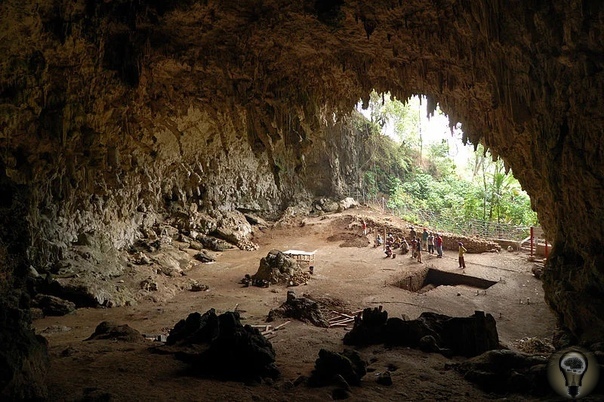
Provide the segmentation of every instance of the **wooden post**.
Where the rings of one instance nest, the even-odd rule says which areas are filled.
[[[534,256],[533,251],[534,253],[534,227],[531,226],[530,229],[530,256],[532,257]]]

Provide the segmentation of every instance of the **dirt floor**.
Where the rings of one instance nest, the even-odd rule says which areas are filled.
[[[194,292],[188,291],[172,292],[170,297],[150,297],[133,306],[107,309],[78,309],[75,313],[61,317],[47,317],[34,322],[35,330],[49,340],[52,366],[48,374],[48,385],[52,401],[96,400],[129,401],[295,401],[330,400],[333,387],[313,388],[294,384],[299,377],[310,375],[321,347],[338,352],[344,349],[342,339],[348,328],[320,328],[297,321],[291,321],[273,334],[270,340],[276,352],[281,378],[273,382],[259,384],[219,381],[187,375],[185,364],[170,355],[152,353],[151,348],[160,342],[127,343],[114,341],[85,341],[102,320],[128,325],[144,334],[165,336],[177,322],[195,311],[203,313],[213,307],[219,313],[238,308],[244,324],[264,324],[269,310],[283,304],[288,290],[330,302],[337,310],[350,313],[368,307],[382,306],[391,317],[404,315],[412,320],[426,310],[454,316],[469,316],[479,309],[495,316],[501,343],[512,349],[517,348],[521,339],[534,338],[549,340],[554,330],[554,317],[544,302],[541,283],[530,273],[534,263],[528,262],[526,253],[503,251],[499,253],[467,254],[465,274],[490,280],[496,283],[486,290],[463,286],[440,286],[423,293],[406,291],[391,284],[407,274],[427,266],[459,273],[456,251],[446,250],[441,260],[424,252],[424,265],[407,256],[399,255],[394,259],[386,259],[382,249],[373,247],[373,234],[368,235],[369,243],[360,236],[360,216],[406,228],[406,223],[367,208],[356,208],[343,213],[303,219],[305,224],[287,228],[275,228],[256,233],[254,240],[260,247],[255,251],[232,250],[220,253],[215,263],[194,265],[185,278],[210,286],[208,291]],[[429,354],[407,348],[385,348],[382,344],[358,349],[370,368],[360,387],[352,387],[352,400],[366,401],[397,400],[465,400],[504,399],[503,395],[487,395],[468,383],[455,371],[446,368],[446,364],[464,360],[459,358],[448,359],[439,354]],[[288,288],[280,285],[267,288],[244,287],[238,282],[246,274],[255,274],[261,258],[273,249],[316,250],[314,273],[307,285]],[[376,377],[386,370],[392,371],[393,386],[376,384]],[[522,396],[507,395],[505,400],[528,400]],[[274,327],[288,320],[271,323]],[[165,277],[164,281],[183,280]]]

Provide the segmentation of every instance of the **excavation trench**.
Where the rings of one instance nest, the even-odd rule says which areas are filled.
[[[421,270],[409,273],[396,281],[394,285],[403,289],[408,290],[413,292],[424,293],[442,285],[454,286],[458,286],[462,285],[480,289],[487,289],[498,282],[488,280],[481,278],[452,272],[442,271],[432,268],[425,268]]]

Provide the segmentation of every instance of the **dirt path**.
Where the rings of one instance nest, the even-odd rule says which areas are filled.
[[[187,277],[210,286],[207,292],[180,292],[166,302],[156,303],[146,301],[134,306],[109,309],[80,309],[68,316],[43,318],[34,323],[35,329],[49,340],[52,368],[47,377],[52,401],[102,398],[109,396],[115,401],[284,400],[330,400],[332,387],[313,389],[292,384],[300,376],[309,376],[321,347],[341,352],[344,328],[321,328],[295,321],[289,323],[271,339],[282,375],[274,384],[249,385],[196,378],[184,374],[185,366],[171,356],[149,353],[149,347],[154,343],[128,344],[108,341],[84,342],[101,321],[107,320],[129,325],[144,334],[166,334],[178,321],[194,311],[204,312],[213,307],[220,313],[238,308],[245,324],[264,324],[268,311],[285,301],[287,290],[330,300],[348,312],[381,305],[392,316],[406,316],[412,319],[427,310],[454,316],[468,316],[478,309],[492,314],[496,319],[501,342],[512,349],[517,340],[527,337],[550,338],[554,328],[554,318],[544,302],[541,284],[531,273],[532,263],[527,262],[525,254],[506,252],[467,255],[467,267],[462,274],[494,281],[494,285],[485,290],[464,286],[440,286],[423,293],[411,292],[392,285],[399,278],[427,267],[459,273],[456,252],[445,250],[443,260],[426,254],[423,265],[403,254],[387,260],[382,250],[371,245],[362,247],[340,247],[345,238],[360,238],[359,215],[394,224],[404,225],[394,218],[383,217],[375,210],[357,209],[346,213],[305,219],[304,225],[258,232],[254,240],[261,246],[257,251],[224,251],[215,263],[199,265],[187,273]],[[452,361],[436,354],[428,354],[406,348],[385,349],[382,345],[359,350],[373,371],[364,377],[362,386],[352,388],[353,400],[481,400],[487,397],[452,370],[445,370],[445,363]],[[316,250],[315,272],[307,285],[290,288],[281,286],[243,288],[238,282],[246,273],[255,274],[259,261],[272,249]],[[385,387],[375,383],[375,375],[392,368],[393,387]]]

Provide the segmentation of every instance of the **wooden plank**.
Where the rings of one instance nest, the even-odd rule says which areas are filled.
[[[362,310],[355,312],[354,312],[350,314],[345,313],[336,311],[335,310],[331,310],[331,312],[339,315],[340,316],[348,318],[354,318],[355,315],[362,312]]]
[[[286,321],[286,322],[281,324],[274,328],[274,331],[276,331],[280,329],[292,321]]]
[[[339,321],[331,323],[328,324],[331,326],[342,324],[348,324],[353,322],[355,320],[353,319],[346,318],[346,319]]]

